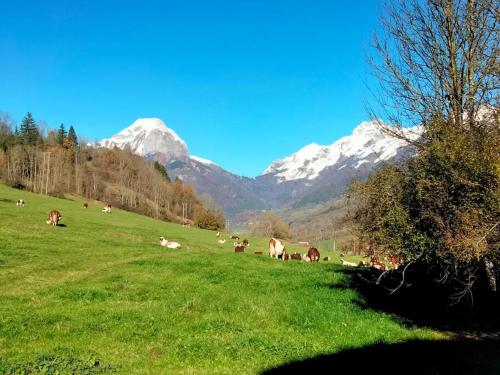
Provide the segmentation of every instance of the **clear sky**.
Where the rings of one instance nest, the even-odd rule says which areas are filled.
[[[74,126],[78,134],[92,140],[109,137],[129,125],[138,117],[159,117],[186,141],[191,154],[210,159],[232,172],[249,176],[258,175],[275,159],[289,155],[308,143],[329,144],[340,137],[349,134],[356,125],[367,118],[363,102],[368,97],[365,86],[369,71],[365,63],[380,9],[378,0],[242,0],[108,1],[29,0],[3,2],[0,11],[0,111],[9,112],[19,123],[26,111],[31,111],[35,118],[56,127],[61,123]]]

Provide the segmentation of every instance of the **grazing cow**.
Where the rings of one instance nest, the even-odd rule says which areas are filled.
[[[352,267],[358,267],[359,265],[358,263],[350,262],[343,259],[341,259],[341,263],[343,266]]]
[[[88,203],[85,202],[83,205],[83,208],[87,209],[88,207]]]
[[[236,243],[235,249],[234,249],[236,253],[243,252],[244,252],[245,248],[245,246],[244,245],[240,243]]]
[[[302,260],[302,256],[297,252],[295,252],[291,254],[290,257],[291,260]]]
[[[218,242],[220,244],[224,244],[226,241],[226,239],[219,239]]]
[[[396,256],[390,256],[389,259],[389,264],[390,264],[397,270],[401,264],[402,262],[400,257]]]
[[[282,241],[278,239],[272,238],[269,242],[269,253],[270,257],[274,257],[281,258],[283,253],[285,249],[285,245]]]
[[[246,239],[243,240],[243,245],[246,246],[250,246],[249,241]]]
[[[384,271],[386,270],[385,264],[379,262],[378,256],[375,255],[371,257],[371,266],[376,269]]]
[[[48,224],[52,224],[53,226],[57,226],[62,217],[59,212],[60,211],[55,210],[51,210],[53,211],[50,211],[48,218],[46,222]]]
[[[240,236],[234,235],[233,236],[232,234],[231,239],[239,241],[240,238],[238,237]]]
[[[308,250],[307,257],[308,259],[309,257],[309,261],[314,262],[318,262],[320,258],[320,253],[317,248],[312,247]]]
[[[23,199],[19,199],[18,201],[17,199],[16,206],[23,206],[25,205],[25,201]]]
[[[285,251],[284,251],[282,256],[282,260],[285,261],[291,260],[290,259],[290,254],[289,254]]]
[[[102,210],[103,213],[111,213],[111,204],[107,204],[107,206],[105,206]]]
[[[160,245],[171,249],[176,249],[181,248],[181,244],[177,242],[170,241],[161,236],[160,239]]]

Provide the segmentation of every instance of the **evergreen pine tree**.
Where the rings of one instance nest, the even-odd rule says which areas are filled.
[[[78,141],[76,133],[73,127],[74,126],[70,126],[67,136],[68,139],[72,147],[75,148],[78,146]]]
[[[34,119],[30,112],[28,112],[23,119],[20,126],[19,135],[23,143],[29,145],[35,145],[39,142],[40,138],[40,134],[38,128]]]
[[[154,167],[167,181],[171,181],[167,171],[164,165],[161,164],[157,161],[154,162]]]
[[[64,125],[64,124],[61,123],[57,133],[57,143],[61,146],[65,145],[64,144],[64,141],[67,135]]]

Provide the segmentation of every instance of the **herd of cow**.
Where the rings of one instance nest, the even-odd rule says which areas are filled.
[[[269,241],[269,248],[268,252],[270,257],[284,261],[293,260],[303,260],[307,262],[319,262],[320,258],[320,253],[318,249],[314,247],[309,247],[308,251],[302,255],[298,252],[290,253],[287,252],[283,241],[272,237]],[[386,267],[384,263],[380,262],[377,256],[372,256],[369,263],[362,261],[358,263],[351,262],[341,259],[341,265],[348,267],[357,267],[370,266],[380,270],[385,271]],[[245,249],[251,245],[247,239],[240,242],[240,238],[236,235],[232,235],[230,239],[235,240],[234,245],[234,251],[237,253],[245,252]],[[55,210],[50,210],[46,224],[50,224],[57,226],[62,217],[59,211]],[[160,237],[160,245],[172,249],[178,249],[182,247],[180,243],[168,240],[164,237]],[[386,259],[392,267],[397,268],[401,265],[401,260],[397,257],[393,257]],[[219,244],[224,244],[227,240],[221,238],[221,233],[217,231],[216,235]],[[111,213],[111,204],[108,204],[102,208],[102,213]],[[24,206],[25,202],[22,198],[16,201],[16,206]],[[83,203],[83,209],[89,208],[88,203]],[[262,255],[263,251],[255,251],[255,254]],[[323,261],[329,261],[331,257],[324,257]]]
[[[58,210],[51,210],[46,221],[47,224],[51,224],[54,226],[59,226],[59,221],[63,218]],[[107,205],[103,207],[102,212],[105,213],[111,213],[111,204],[107,204]],[[24,207],[26,202],[22,199],[18,199],[16,202],[16,206]],[[86,209],[90,206],[86,202],[83,204],[83,208]]]

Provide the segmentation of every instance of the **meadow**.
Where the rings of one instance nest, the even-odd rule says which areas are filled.
[[[343,271],[336,253],[322,251],[322,256],[331,255],[332,261],[315,264],[300,262],[283,262],[267,258],[267,238],[249,238],[251,245],[245,253],[234,253],[232,243],[218,244],[214,232],[184,227],[116,209],[110,214],[101,213],[102,203],[89,201],[89,209],[84,209],[82,199],[75,197],[61,199],[33,194],[0,186],[0,373],[53,373],[194,374],[255,374],[290,362],[370,345],[403,343],[409,340],[439,340],[445,338],[443,334],[426,328],[411,327],[392,315],[361,306],[362,298],[355,290],[344,286],[350,276]],[[51,208],[62,213],[62,226],[54,227],[44,223]],[[183,244],[182,250],[170,250],[159,246],[160,235]],[[17,208],[15,201],[22,198],[27,206]],[[304,252],[303,248],[288,245],[289,249]],[[255,255],[254,251],[263,251],[265,255]]]

